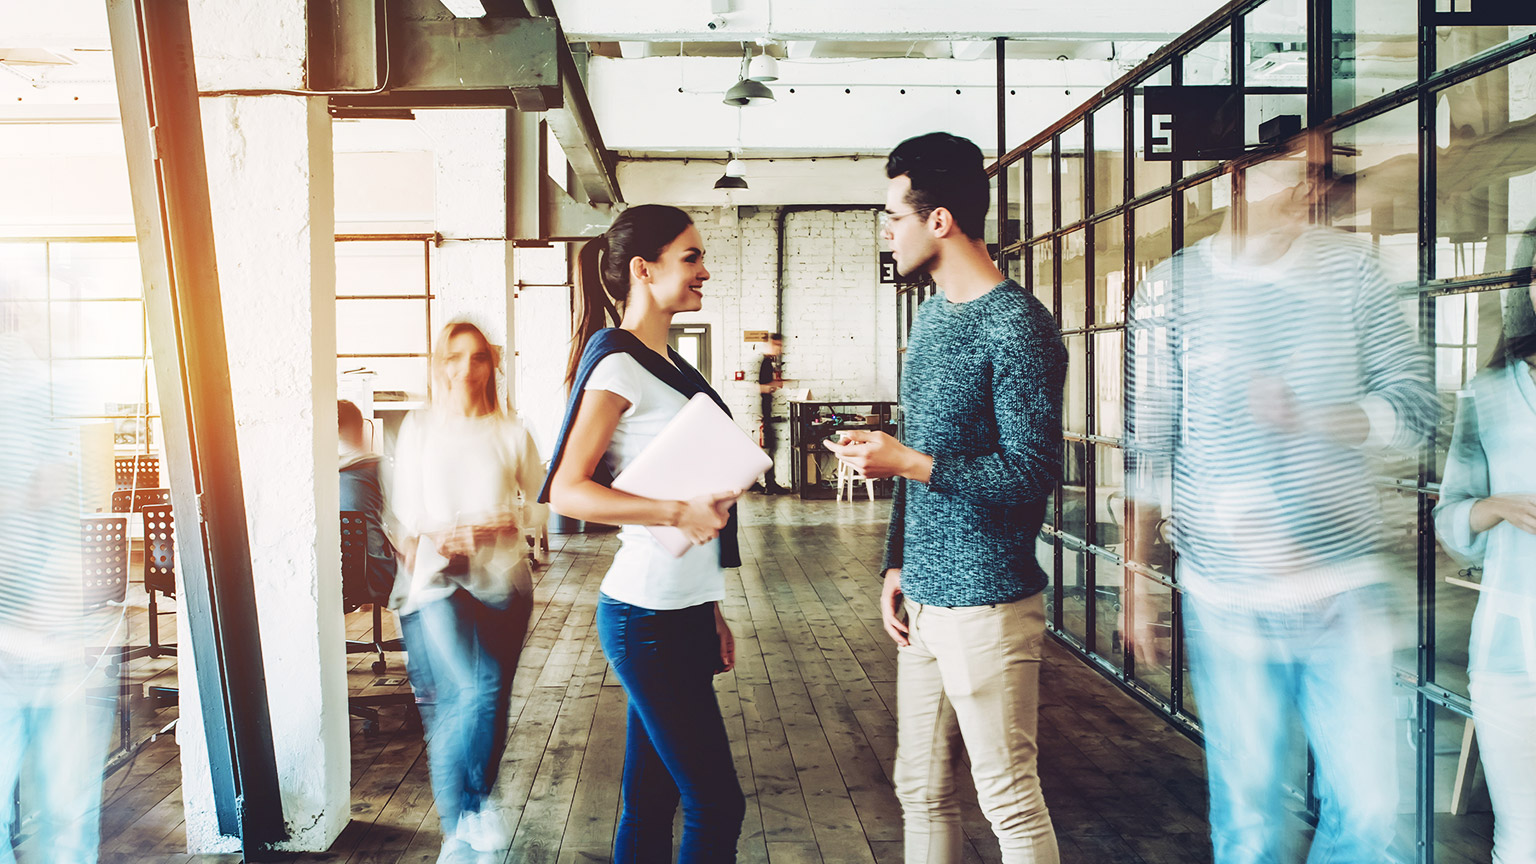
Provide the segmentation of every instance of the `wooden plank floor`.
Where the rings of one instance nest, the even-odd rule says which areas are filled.
[[[895,747],[895,648],[879,627],[877,574],[888,502],[809,502],[752,497],[743,504],[743,568],[729,575],[726,613],[737,634],[738,665],[716,682],[749,808],[738,853],[743,864],[893,864],[902,860],[900,811],[889,782]],[[499,791],[517,822],[513,847],[506,856],[482,856],[483,862],[607,862],[618,808],[625,700],[598,647],[594,618],[598,587],[617,541],[609,534],[553,538],[559,548],[539,574],[533,625],[513,690],[509,738]],[[1209,860],[1200,749],[1048,639],[1040,718],[1042,779],[1066,862],[1152,864]],[[386,709],[380,734],[365,737],[353,720],[352,821],[329,852],[291,856],[294,861],[360,864],[431,864],[441,846],[420,734],[404,728],[402,709]],[[109,864],[239,862],[239,856],[187,856],[174,738],[162,735],[106,783],[101,859]],[[998,850],[985,819],[972,803],[965,810],[968,862],[997,862]],[[356,654],[350,680],[354,692],[383,692],[367,657]],[[364,636],[370,623],[361,610],[348,618],[349,637]],[[391,654],[388,676],[403,676],[402,657]]]

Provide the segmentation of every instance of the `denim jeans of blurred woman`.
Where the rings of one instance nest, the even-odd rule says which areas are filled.
[[[677,864],[711,864],[734,861],[745,805],[711,680],[721,660],[712,602],[677,610],[649,610],[601,595],[597,619],[602,648],[628,697],[627,742],[622,784],[623,806],[614,847],[613,864],[650,864],[672,860],[672,825],[679,802],[683,810],[683,833]]]
[[[408,654],[408,671],[426,732],[433,794],[445,837],[452,835],[461,816],[479,812],[491,802],[496,767],[506,747],[510,690],[532,610],[532,596],[518,591],[504,609],[487,605],[462,588],[445,598],[431,601],[400,620]]]
[[[1319,820],[1307,860],[1313,864],[1378,864],[1387,860],[1397,814],[1397,783],[1391,660],[1391,639],[1384,587],[1372,586],[1350,590],[1293,612],[1260,612],[1214,608],[1192,596],[1185,600],[1185,623],[1190,655],[1190,673],[1206,743],[1214,864],[1254,864],[1292,860],[1285,850],[1293,807],[1283,786],[1303,782],[1286,748],[1298,720],[1315,757]]]
[[[58,864],[96,864],[98,853],[102,774],[108,747],[117,683],[76,662],[38,661],[16,657],[0,648],[0,864],[14,864],[16,859],[10,843],[16,814],[13,798],[24,769],[28,772],[21,801],[22,815],[34,817],[27,846],[35,860]]]

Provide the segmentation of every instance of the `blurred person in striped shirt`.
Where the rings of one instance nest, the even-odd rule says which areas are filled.
[[[115,694],[112,642],[119,640],[122,609],[87,599],[82,571],[80,466],[71,442],[80,440],[60,419],[85,413],[80,390],[61,363],[50,369],[46,301],[33,298],[15,276],[0,279],[0,864],[16,862],[12,841],[18,809],[12,805],[20,783],[19,812],[28,825],[19,842],[26,859],[54,864],[93,864],[97,861],[101,788]]]
[[[1160,538],[1175,550],[1191,679],[1205,737],[1214,864],[1289,860],[1285,783],[1293,772],[1287,754],[1292,728],[1301,727],[1315,756],[1320,818],[1307,861],[1336,863],[1388,861],[1397,810],[1388,575],[1382,559],[1379,506],[1373,466],[1380,453],[1415,450],[1437,421],[1438,407],[1427,355],[1367,240],[1313,223],[1327,190],[1322,169],[1300,150],[1245,169],[1240,227],[1229,212],[1221,229],[1152,269],[1132,302],[1126,356],[1126,480],[1131,509],[1127,554],[1136,563],[1157,560]],[[1157,611],[1148,592],[1135,592],[1130,644],[1140,662],[1158,663]]]

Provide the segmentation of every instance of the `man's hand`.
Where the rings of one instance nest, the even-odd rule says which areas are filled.
[[[881,615],[884,628],[898,646],[906,647],[910,644],[908,636],[909,630],[907,623],[901,617],[904,596],[901,587],[901,568],[893,568],[886,571],[881,596]]]
[[[823,442],[826,447],[837,455],[839,460],[846,463],[869,479],[884,479],[899,476],[925,483],[930,479],[933,457],[918,452],[882,431],[846,431],[841,443],[828,439]]]

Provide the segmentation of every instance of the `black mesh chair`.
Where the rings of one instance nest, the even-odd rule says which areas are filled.
[[[138,513],[151,505],[170,505],[170,489],[161,487],[118,489],[112,493],[112,512],[117,513]]]
[[[127,648],[125,660],[147,657],[175,656],[177,646],[160,642],[159,618],[174,612],[161,612],[159,604],[161,596],[175,598],[174,557],[174,519],[170,499],[170,490],[165,488],[117,490],[112,496],[113,512],[142,514],[144,528],[144,545],[142,582],[148,598],[148,644]]]
[[[115,485],[118,490],[142,489],[160,487],[159,456],[145,454],[140,454],[134,456],[116,457],[114,461]]]
[[[128,518],[120,515],[90,515],[81,518],[81,558],[83,574],[83,605],[86,610],[93,610],[109,605],[122,605],[126,600],[129,551]]]
[[[372,641],[346,640],[347,654],[369,653],[378,655],[371,668],[376,674],[387,670],[385,651],[405,651],[403,640],[382,638],[383,604],[369,593],[366,578],[367,556],[367,524],[363,513],[355,511],[343,511],[340,515],[343,613],[354,611],[365,604],[372,604]],[[364,734],[374,734],[379,728],[379,708],[390,705],[407,705],[410,710],[410,724],[418,725],[414,696],[411,692],[379,695],[348,697],[349,713],[362,719]]]

